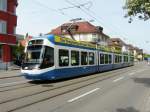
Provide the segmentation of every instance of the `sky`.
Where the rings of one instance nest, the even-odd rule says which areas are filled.
[[[104,32],[112,38],[120,38],[126,42],[126,43],[131,44],[140,48],[144,49],[144,52],[150,53],[150,20],[146,21],[139,20],[135,17],[132,23],[128,23],[128,18],[124,18],[126,11],[122,9],[125,3],[125,0],[18,0],[17,14],[18,18],[18,23],[17,28],[16,30],[17,34],[21,34],[26,35],[24,34],[28,33],[33,36],[37,36],[41,33],[45,34],[49,32],[53,29],[62,24],[69,21],[70,20],[76,18],[83,18],[81,19],[88,21],[93,20],[95,21],[91,22],[93,24],[97,26],[101,26],[104,28]],[[82,7],[81,8],[81,9],[76,7],[67,9],[66,10],[62,10],[62,8],[72,7],[72,4],[83,4],[86,3],[90,3]]]

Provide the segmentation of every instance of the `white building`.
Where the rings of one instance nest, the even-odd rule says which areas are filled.
[[[98,43],[102,45],[107,45],[107,41],[110,37],[103,33],[103,28],[99,26],[95,26],[90,23],[86,21],[81,21],[83,22],[70,23],[66,23],[60,26],[55,29],[54,29],[49,33],[47,34],[53,34],[66,37],[71,38],[71,34],[72,34],[74,39],[78,41],[84,41],[89,42]],[[67,31],[70,30],[70,32]]]

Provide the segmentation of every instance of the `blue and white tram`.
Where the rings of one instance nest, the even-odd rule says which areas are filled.
[[[83,75],[99,72],[107,71],[110,70],[124,67],[133,65],[133,63],[131,63],[130,57],[129,55],[117,54],[110,52],[103,51],[93,44],[75,41],[71,39],[66,38],[53,35],[47,35],[40,37],[31,39],[28,44],[25,50],[25,58],[24,63],[23,63],[21,72],[24,74],[25,78],[33,80],[52,80],[68,78]]]

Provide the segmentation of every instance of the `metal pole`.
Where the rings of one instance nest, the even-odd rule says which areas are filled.
[[[5,68],[7,72],[8,68],[8,62],[6,62],[6,68]]]

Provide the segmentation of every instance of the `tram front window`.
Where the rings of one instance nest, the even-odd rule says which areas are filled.
[[[28,46],[25,58],[24,64],[22,66],[23,69],[31,69],[29,70],[34,69],[43,69],[48,68],[54,66],[54,48],[46,46]]]
[[[39,51],[30,51],[26,53],[26,56],[25,63],[40,63],[40,56],[41,52]]]
[[[41,59],[42,55],[42,48],[44,48],[40,45],[36,45],[38,46],[29,46],[27,47],[27,51],[25,55],[25,59],[23,65],[22,64],[22,69],[31,69],[29,70],[39,68],[40,64],[41,64],[42,58]]]

